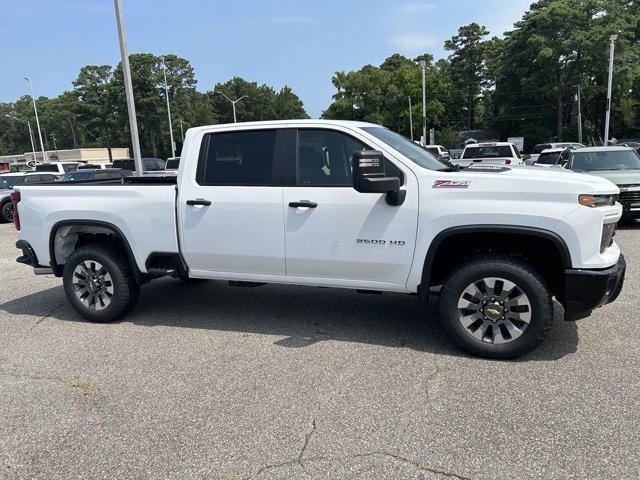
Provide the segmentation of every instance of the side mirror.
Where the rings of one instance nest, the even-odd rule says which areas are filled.
[[[353,158],[353,188],[360,193],[384,193],[400,189],[400,179],[396,177],[387,177],[385,173],[384,158],[382,152],[372,150],[354,151]]]
[[[398,177],[387,177],[385,171],[385,165],[383,153],[381,151],[366,150],[353,153],[353,188],[360,193],[386,193],[385,199],[386,203],[392,206],[398,206],[404,203],[406,196],[406,190],[400,190],[401,182]]]

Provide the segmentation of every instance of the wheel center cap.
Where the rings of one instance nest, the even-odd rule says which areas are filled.
[[[486,317],[493,321],[497,321],[498,320],[502,317],[503,313],[503,308],[499,305],[495,303],[491,303],[487,305],[485,309],[485,313]]]

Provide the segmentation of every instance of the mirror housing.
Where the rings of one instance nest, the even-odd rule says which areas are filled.
[[[373,150],[354,151],[353,158],[353,188],[360,193],[385,193],[400,189],[400,179],[396,177],[387,177],[385,173],[384,162],[384,156],[382,152]]]

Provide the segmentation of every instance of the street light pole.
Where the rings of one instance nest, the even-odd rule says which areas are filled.
[[[244,95],[235,100],[232,100],[223,93],[221,92],[216,92],[219,93],[227,99],[232,105],[234,123],[237,123],[236,112],[236,103],[237,103],[249,95]]]
[[[59,153],[57,147],[56,138],[54,133],[51,133],[52,140],[54,145],[54,150],[56,151],[56,155],[58,162],[59,160]]]
[[[31,79],[28,76],[23,78],[29,83],[32,100],[34,109],[37,126],[40,143],[43,157],[43,162],[46,163],[48,162],[48,157],[47,157],[43,141],[42,133],[40,127],[39,120],[34,92]]]
[[[164,77],[165,93],[167,109],[169,129],[170,135],[171,146],[172,156],[174,158],[176,157],[175,148],[175,144],[173,134],[171,115],[170,105],[169,98],[169,93],[167,80],[166,69],[166,65],[163,57],[162,61],[163,73]]]
[[[409,111],[410,131],[410,137],[413,142],[414,137],[413,136],[413,130],[412,111],[412,106],[411,97],[408,97],[409,105]]]
[[[181,134],[182,142],[183,144],[184,142],[184,133],[183,126],[184,122],[181,117],[180,119],[179,117],[178,121],[180,125]]]
[[[427,144],[427,133],[426,110],[426,61],[422,59],[419,63],[422,70],[422,101],[423,119],[422,117],[423,123],[423,131],[422,144],[425,145]]]
[[[605,121],[604,142],[605,146],[609,144],[610,111],[611,109],[612,84],[613,72],[613,68],[615,48],[615,42],[619,35],[615,34],[610,36],[610,53],[609,64],[608,81],[607,100]]]
[[[577,111],[578,133],[578,143],[582,143],[583,139],[582,126],[581,100],[581,88],[579,84],[577,86],[577,92],[576,96],[578,112]]]
[[[35,144],[33,134],[33,132],[29,121],[27,121],[23,120],[11,115],[5,113],[5,117],[9,118],[27,125],[28,127],[30,139],[31,144],[32,148],[33,161],[36,162],[37,161],[36,156]]]
[[[137,175],[142,175],[142,166],[136,114],[129,60],[126,41],[125,29],[121,6],[121,0],[114,0],[116,19],[118,31],[120,48],[122,60],[122,65],[126,98],[131,135],[133,153],[135,169]]]

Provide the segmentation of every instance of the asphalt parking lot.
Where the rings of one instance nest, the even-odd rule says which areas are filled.
[[[188,286],[170,278],[146,285],[136,310],[120,323],[101,325],[84,322],[67,304],[59,278],[34,276],[29,268],[16,263],[15,230],[7,224],[0,227],[0,478],[70,479],[75,478],[257,479],[278,478],[447,478],[451,479],[564,478],[634,479],[640,477],[640,318],[637,307],[640,282],[640,224],[623,227],[616,235],[628,261],[626,285],[619,299],[578,323],[564,323],[558,316],[551,336],[541,348],[516,362],[488,361],[463,355],[447,339],[435,320],[435,310],[418,307],[415,298],[400,294],[362,295],[342,290],[279,286],[233,288],[220,281]]]

